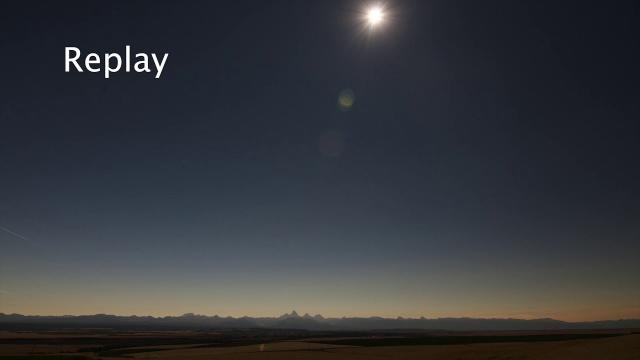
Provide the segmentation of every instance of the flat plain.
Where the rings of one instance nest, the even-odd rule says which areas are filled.
[[[457,333],[453,332],[383,333],[368,332],[358,333],[316,333],[304,331],[280,331],[258,329],[226,331],[114,331],[102,329],[67,331],[44,331],[0,332],[0,360],[56,360],[105,359],[170,360],[179,359],[194,360],[217,359],[259,360],[280,359],[355,359],[539,359],[640,359],[640,333],[629,330],[612,331],[512,332],[475,332]]]

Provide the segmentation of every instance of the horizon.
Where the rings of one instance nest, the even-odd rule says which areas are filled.
[[[640,66],[640,9],[637,1],[598,2],[474,0],[241,0],[222,2],[102,2],[29,0],[7,4],[0,15],[2,85],[0,91],[0,309],[2,313],[53,314],[213,314],[265,317],[299,308],[329,317],[386,317],[551,318],[566,321],[640,319]]]
[[[454,319],[491,320],[522,320],[526,321],[543,320],[551,320],[570,323],[620,321],[635,320],[640,320],[640,317],[635,318],[631,317],[625,318],[608,318],[585,320],[569,320],[550,317],[533,317],[529,318],[521,317],[509,317],[487,316],[474,317],[464,316],[444,316],[432,317],[423,315],[410,317],[400,316],[387,316],[371,315],[349,316],[330,316],[318,313],[308,312],[300,312],[293,310],[290,312],[286,312],[279,315],[238,315],[210,314],[196,313],[190,312],[179,314],[153,315],[154,314],[131,314],[101,313],[65,314],[35,314],[13,313],[5,313],[0,311],[0,315],[10,316],[11,315],[16,315],[28,317],[83,317],[100,316],[153,318],[157,319],[166,318],[194,317],[221,318],[231,318],[235,319],[248,318],[265,318],[276,319],[284,317],[297,317],[301,318],[307,316],[313,318],[318,316],[324,319],[341,319],[364,318],[376,318],[390,320],[431,320]]]

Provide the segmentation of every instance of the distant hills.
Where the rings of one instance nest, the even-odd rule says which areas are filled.
[[[583,322],[568,322],[546,318],[529,320],[518,319],[478,318],[389,318],[375,317],[359,318],[355,317],[327,318],[320,315],[299,314],[293,311],[278,317],[227,317],[198,315],[189,313],[181,316],[154,317],[150,316],[120,316],[103,314],[75,316],[33,316],[0,313],[0,329],[73,328],[151,329],[191,329],[195,330],[214,329],[236,329],[259,328],[317,330],[448,330],[457,331],[498,330],[537,330],[602,329],[631,329],[640,328],[640,319],[631,319]]]

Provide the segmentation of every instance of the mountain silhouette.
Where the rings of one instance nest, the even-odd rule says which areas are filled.
[[[443,330],[464,331],[487,330],[559,330],[582,329],[607,329],[640,328],[640,319],[629,319],[581,322],[568,322],[547,318],[528,320],[507,318],[503,319],[495,318],[488,319],[480,318],[408,318],[356,317],[326,318],[320,315],[305,314],[301,316],[295,311],[276,317],[227,317],[199,315],[190,313],[179,316],[154,317],[150,316],[120,316],[105,314],[70,316],[35,316],[0,313],[0,329],[25,329],[58,327],[73,328],[102,327],[108,328],[173,329],[275,328],[280,329],[323,330],[409,330]]]

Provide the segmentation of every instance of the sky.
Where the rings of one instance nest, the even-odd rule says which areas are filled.
[[[237,1],[196,2],[11,2],[2,7],[0,27],[0,312],[49,315],[98,313],[152,315],[201,314],[271,316],[294,310],[327,316],[484,317],[553,318],[575,321],[640,317],[640,39],[640,7],[637,2],[390,0],[384,3],[385,20],[372,30],[362,21],[363,12],[376,1]],[[124,52],[126,44],[135,52],[170,53],[162,75],[117,72],[107,79],[100,73],[64,72],[64,46],[76,46],[84,53]]]

